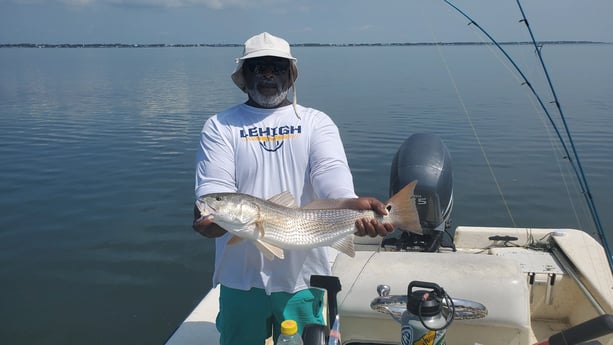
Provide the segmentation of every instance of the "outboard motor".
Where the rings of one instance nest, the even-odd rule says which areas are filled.
[[[441,245],[443,234],[450,226],[450,218],[453,204],[452,181],[452,171],[450,154],[442,141],[437,135],[426,133],[418,133],[412,135],[404,141],[398,150],[392,163],[390,178],[390,195],[394,194],[407,184],[417,179],[415,191],[415,200],[423,231],[422,235],[411,233],[403,232],[400,238],[389,238],[384,240],[382,246],[396,246],[398,250],[408,250],[433,252],[438,250]]]

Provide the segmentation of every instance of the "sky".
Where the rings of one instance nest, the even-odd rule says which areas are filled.
[[[334,44],[363,43],[447,42],[482,40],[466,19],[441,0],[154,0],[0,0],[0,44],[35,43],[57,44],[62,43],[186,44],[207,43],[230,43],[241,44],[252,35],[265,31],[284,38],[291,43],[330,43]],[[540,41],[559,40],[583,40],[613,42],[613,0],[520,0],[536,39]],[[451,2],[469,15],[498,41],[520,41],[529,40],[525,26],[519,22],[521,16],[516,0],[454,0]]]

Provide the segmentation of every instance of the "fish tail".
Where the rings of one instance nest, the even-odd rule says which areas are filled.
[[[418,213],[414,199],[414,190],[418,180],[415,180],[406,185],[389,199],[386,205],[389,213],[389,217],[394,226],[404,231],[415,232],[413,233],[422,234],[423,232],[420,222]]]

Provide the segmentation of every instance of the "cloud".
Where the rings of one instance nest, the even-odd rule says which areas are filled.
[[[286,3],[290,0],[199,0],[0,0],[0,2],[8,2],[16,4],[32,5],[57,3],[68,6],[79,7],[84,7],[98,5],[107,5],[119,7],[184,7],[203,6],[212,9],[239,8],[244,9],[266,7]]]

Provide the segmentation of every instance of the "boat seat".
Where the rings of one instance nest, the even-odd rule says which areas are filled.
[[[366,343],[371,342],[398,343],[400,335],[400,325],[389,316],[372,310],[369,303],[377,296],[376,288],[380,283],[391,286],[391,295],[406,295],[408,283],[415,280],[438,283],[453,298],[466,299],[481,303],[489,310],[486,318],[470,320],[455,320],[448,330],[447,345],[484,343],[487,339],[500,339],[496,344],[529,344],[530,317],[529,293],[525,276],[517,262],[505,257],[462,253],[380,252],[358,251],[354,259],[340,254],[333,266],[333,274],[341,279],[342,289],[338,296],[339,310],[344,343]]]

